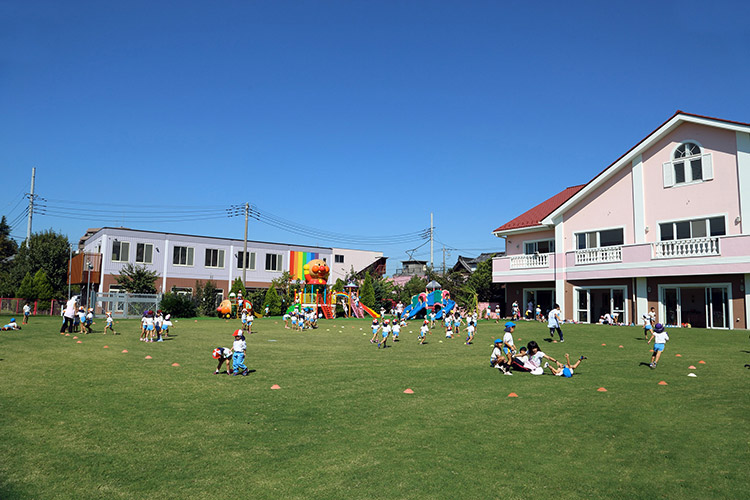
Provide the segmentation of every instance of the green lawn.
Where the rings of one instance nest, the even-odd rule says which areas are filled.
[[[640,328],[565,325],[565,344],[542,342],[548,335],[543,324],[521,322],[515,336],[524,343],[535,338],[552,357],[588,355],[572,379],[522,374],[506,377],[488,365],[492,339],[501,334],[501,325],[482,321],[473,347],[458,339],[447,342],[436,328],[427,345],[417,346],[414,322],[402,332],[403,341],[384,351],[369,344],[369,320],[325,320],[317,331],[301,333],[284,330],[280,319],[258,319],[248,340],[248,366],[256,371],[247,377],[215,376],[211,349],[231,345],[231,333],[238,323],[215,319],[183,320],[176,322],[173,341],[149,344],[138,342],[137,320],[118,321],[119,336],[102,335],[103,321],[99,318],[95,334],[79,336],[82,343],[59,334],[59,318],[35,318],[21,332],[0,332],[0,498],[222,499],[233,498],[400,498],[741,498],[750,492],[750,369],[750,342],[746,331],[669,330],[672,338],[656,371],[640,365],[651,357]]]

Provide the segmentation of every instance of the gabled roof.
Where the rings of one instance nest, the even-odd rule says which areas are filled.
[[[672,116],[603,170],[587,183],[582,185],[570,187],[536,206],[493,231],[497,235],[502,232],[553,225],[553,218],[559,215],[589,194],[612,176],[622,167],[629,164],[639,155],[676,128],[683,123],[691,123],[750,133],[750,123],[741,122],[688,113],[679,110]]]
[[[552,225],[552,219],[574,205],[601,185],[624,166],[629,165],[634,159],[683,123],[692,123],[746,133],[750,133],[750,123],[746,123],[689,113],[678,110],[672,116],[588,182],[585,186],[541,220],[544,225]]]
[[[541,221],[572,197],[586,185],[581,185],[569,187],[506,223],[493,231],[495,233],[516,229],[528,228],[541,225]]]
[[[487,252],[483,253],[478,256],[473,258],[461,256],[459,255],[456,263],[451,270],[455,272],[463,270],[473,273],[476,269],[477,264],[485,261],[497,256],[504,256],[505,252],[500,251],[496,252]]]

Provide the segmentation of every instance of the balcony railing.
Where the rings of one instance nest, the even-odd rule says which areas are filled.
[[[622,261],[622,246],[609,246],[605,247],[575,250],[575,264],[579,265],[618,262]]]
[[[510,269],[542,268],[546,268],[549,267],[549,253],[543,254],[516,255],[510,257]]]
[[[708,256],[720,255],[719,241],[719,237],[708,237],[704,238],[682,239],[657,242],[652,244],[654,259],[661,259]]]

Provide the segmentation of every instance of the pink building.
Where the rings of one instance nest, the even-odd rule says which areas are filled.
[[[547,309],[557,301],[566,318],[582,322],[597,322],[604,313],[617,314],[622,322],[635,323],[654,306],[658,321],[670,325],[690,324],[694,327],[721,328],[747,328],[750,314],[750,124],[690,114],[678,112],[586,184],[568,188],[493,231],[506,240],[506,256],[493,259],[493,282],[506,283],[507,310],[516,300],[524,311],[530,301]]]

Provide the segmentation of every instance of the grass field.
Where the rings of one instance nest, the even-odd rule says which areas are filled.
[[[35,318],[21,332],[0,332],[0,498],[222,499],[351,498],[747,498],[750,487],[750,369],[750,342],[746,331],[670,330],[671,339],[656,371],[639,364],[651,358],[639,328],[565,325],[565,344],[542,342],[549,336],[543,324],[521,322],[515,335],[524,344],[534,338],[552,357],[587,355],[573,379],[523,374],[506,377],[488,366],[491,342],[502,330],[492,322],[481,322],[474,346],[457,339],[446,341],[436,328],[427,345],[416,345],[416,322],[402,332],[402,341],[386,351],[369,344],[368,320],[325,320],[316,332],[288,332],[277,318],[258,319],[248,340],[247,365],[255,371],[246,377],[215,376],[211,349],[231,345],[231,332],[239,323],[216,319],[178,320],[172,341],[149,344],[138,341],[137,320],[118,321],[119,336],[102,335],[103,320],[99,319],[93,335],[59,336],[59,318]]]

